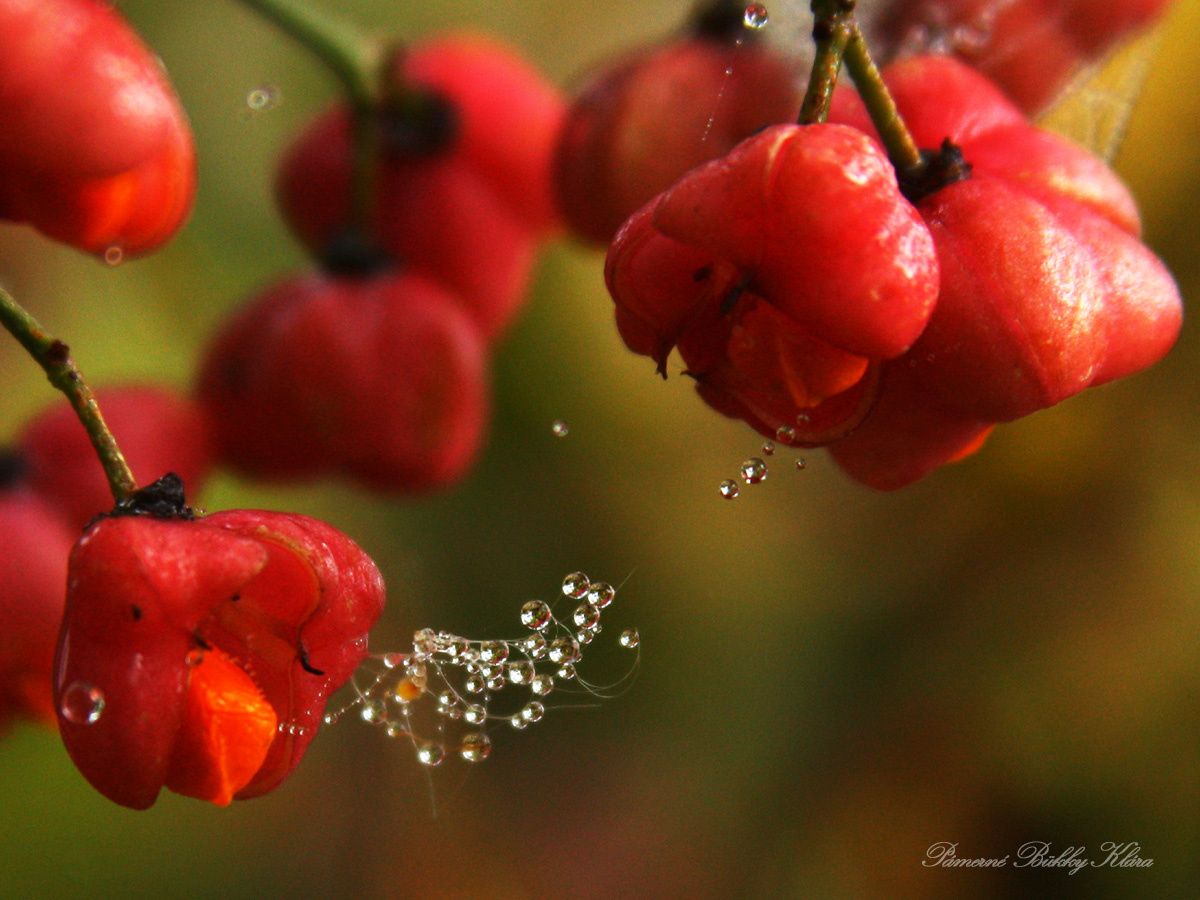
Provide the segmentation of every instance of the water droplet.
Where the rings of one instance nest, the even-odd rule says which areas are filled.
[[[486,687],[486,682],[482,675],[474,674],[466,678],[464,685],[467,692],[472,693],[482,693]]]
[[[810,415],[803,413],[799,413],[796,418],[797,424],[802,426],[807,425],[810,421]]]
[[[765,480],[768,474],[768,469],[766,463],[760,458],[755,457],[747,460],[742,463],[741,470],[741,475],[746,484],[757,484]]]
[[[385,653],[382,658],[382,662],[386,668],[391,669],[396,668],[404,664],[408,657],[404,654],[395,652]]]
[[[538,673],[532,680],[530,684],[533,693],[543,696],[552,692],[554,688],[554,682],[553,677],[544,673]]]
[[[417,758],[420,763],[431,767],[438,766],[444,760],[445,754],[444,748],[439,745],[431,743],[425,743],[420,746],[417,751]]]
[[[468,642],[463,638],[451,636],[442,646],[442,650],[445,654],[454,659],[459,659],[464,657],[470,648]]]
[[[114,267],[122,263],[124,259],[124,252],[121,246],[114,244],[106,248],[103,255],[103,259],[106,264]]]
[[[796,461],[796,468],[799,470],[804,470],[806,467],[806,460],[803,458],[798,458]]]
[[[534,667],[531,662],[518,662],[516,663],[511,663],[508,668],[508,679],[512,684],[517,685],[528,684],[532,679],[535,673]]]
[[[580,629],[576,634],[576,638],[579,644],[590,644],[594,638],[594,632],[586,629]]]
[[[479,660],[485,663],[501,663],[507,658],[509,651],[507,644],[502,641],[485,641],[480,646],[480,651]]]
[[[95,723],[101,716],[105,707],[105,699],[101,690],[87,682],[74,681],[63,692],[60,704],[61,717],[72,724],[89,725]]]
[[[498,674],[488,678],[486,683],[489,690],[496,691],[502,690],[507,684],[507,680],[503,674]]]
[[[577,673],[575,667],[572,663],[563,664],[557,671],[556,677],[563,680],[571,680],[575,678]]]
[[[615,596],[615,589],[610,585],[604,582],[600,582],[591,586],[587,594],[587,601],[600,609],[605,609],[610,605]]]
[[[340,720],[340,713],[327,713],[323,718],[324,724],[328,726],[334,725]]]
[[[721,482],[719,486],[719,491],[722,497],[731,500],[739,496],[740,491],[736,483],[732,480],[726,479]]]
[[[521,730],[527,727],[528,723],[522,718],[520,714],[512,715],[509,720],[511,727],[517,730]]]
[[[793,444],[796,438],[795,428],[785,425],[778,428],[776,432],[776,440],[782,443],[789,444]]]
[[[423,656],[429,656],[435,653],[437,649],[437,645],[436,636],[430,628],[421,629],[414,633],[413,640],[414,649],[417,654]]]
[[[539,631],[549,625],[552,617],[550,607],[542,601],[532,600],[524,604],[521,610],[520,619],[523,626]]]
[[[478,725],[483,723],[486,719],[487,713],[484,707],[476,705],[469,705],[464,714],[464,720],[470,724]]]
[[[562,586],[562,590],[563,594],[570,598],[577,599],[583,596],[588,592],[590,585],[588,577],[584,573],[576,572],[566,576],[563,581]]]
[[[519,712],[522,719],[529,723],[535,723],[539,721],[543,718],[545,711],[543,704],[537,701],[531,701]]]
[[[387,717],[386,712],[386,708],[382,702],[375,700],[366,700],[360,712],[361,719],[370,724],[379,724],[385,721]]]
[[[558,664],[574,662],[579,656],[578,644],[572,639],[560,638],[553,641],[549,646],[548,656],[551,662]]]
[[[547,653],[547,641],[539,634],[534,634],[524,640],[521,645],[525,652],[529,655],[531,659],[538,660],[544,658]]]
[[[773,455],[775,451],[775,447],[774,443],[768,441],[763,444],[761,449],[763,454],[768,457]]]
[[[625,629],[620,635],[619,640],[620,645],[627,648],[636,648],[640,642],[640,634],[636,628]]]
[[[600,621],[600,610],[596,605],[590,602],[585,602],[574,611],[573,620],[576,626],[585,629],[590,628]]]
[[[768,23],[769,19],[768,11],[765,5],[761,3],[752,3],[745,8],[744,17],[744,21],[745,27],[755,30],[763,29]]]
[[[453,692],[449,691],[444,691],[438,695],[438,703],[440,707],[447,708],[454,707],[457,703],[457,698]]]
[[[385,733],[390,738],[399,738],[409,736],[409,730],[402,724],[398,722],[389,722],[385,727]]]
[[[249,109],[256,112],[266,111],[278,105],[280,98],[280,92],[277,88],[270,86],[260,86],[251,89],[247,94],[246,104]]]
[[[555,420],[551,427],[552,433],[557,437],[561,438],[567,436],[569,433],[569,427],[568,423],[562,420]]]
[[[466,762],[480,762],[487,758],[491,751],[491,740],[483,733],[464,735],[460,748],[460,755]]]

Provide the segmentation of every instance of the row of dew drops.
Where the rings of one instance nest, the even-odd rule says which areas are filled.
[[[518,618],[529,634],[517,639],[474,640],[426,628],[414,633],[412,653],[391,652],[372,656],[372,663],[381,668],[364,689],[355,684],[356,696],[345,706],[324,716],[326,724],[332,724],[354,709],[362,721],[382,728],[388,737],[411,740],[419,763],[437,767],[452,751],[471,764],[488,758],[493,744],[486,727],[502,722],[519,731],[542,720],[547,711],[545,699],[555,691],[572,688],[602,699],[634,675],[638,662],[615,684],[601,688],[582,679],[576,671],[586,648],[602,631],[601,617],[614,601],[616,590],[605,582],[592,583],[586,575],[576,571],[562,580],[562,595],[580,602],[567,623],[556,617],[549,603],[532,599],[523,605]],[[638,650],[641,637],[635,628],[622,630],[617,641],[625,648]]]
[[[740,477],[748,485],[759,484],[768,478],[769,468],[764,459],[756,456],[745,460],[740,467]],[[720,482],[718,489],[722,497],[728,500],[736,499],[740,494],[740,489],[735,479],[725,479]],[[788,445],[794,444],[796,436],[795,430],[789,426],[783,426],[778,429],[776,436],[779,442]],[[767,440],[762,446],[762,456],[771,457],[776,451],[776,443]],[[796,470],[803,470],[808,466],[805,458],[796,458],[795,465]]]

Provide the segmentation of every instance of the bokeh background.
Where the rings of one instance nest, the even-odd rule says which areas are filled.
[[[428,500],[384,500],[340,484],[269,490],[223,475],[198,500],[203,507],[262,506],[318,515],[350,533],[377,559],[389,583],[390,604],[371,646],[401,650],[425,624],[475,636],[512,636],[523,600],[553,597],[564,574],[576,570],[623,585],[584,671],[596,682],[620,677],[633,657],[615,644],[618,629],[637,625],[643,638],[639,675],[625,694],[591,709],[551,708],[544,722],[522,733],[497,728],[492,758],[474,768],[453,759],[432,773],[416,764],[411,748],[356,720],[325,730],[292,780],[273,795],[222,810],[165,793],[153,810],[136,814],[106,802],[75,773],[54,732],[23,725],[0,740],[0,897],[577,898],[1192,898],[1200,891],[1200,338],[1189,320],[1177,349],[1155,370],[998,429],[982,453],[897,494],[876,494],[847,481],[820,452],[775,454],[768,480],[725,502],[716,487],[763,443],[745,427],[711,415],[677,374],[665,383],[618,342],[600,275],[602,255],[562,240],[546,250],[529,306],[496,359],[493,434],[476,471],[456,491]],[[96,384],[148,379],[187,387],[207,333],[256,288],[307,263],[271,207],[273,164],[290,136],[333,96],[333,84],[312,60],[231,0],[127,0],[121,6],[166,62],[197,131],[202,184],[193,222],[171,247],[152,258],[108,268],[19,228],[0,227],[0,278],[58,333]],[[1143,203],[1147,241],[1168,261],[1189,301],[1200,296],[1200,0],[1180,0],[1169,20],[1116,164]],[[457,28],[485,29],[517,45],[565,87],[606,56],[670,30],[686,11],[681,0],[425,0],[323,0],[363,26],[411,38]],[[1138,843],[1148,869],[925,869],[927,847],[956,841],[960,857],[1001,857],[1034,840],[1103,860],[1102,843]],[[40,372],[11,342],[0,342],[0,440],[53,397]],[[776,41],[801,41],[806,29],[799,0],[768,4]],[[266,86],[277,101],[259,112],[247,107],[249,92]]]

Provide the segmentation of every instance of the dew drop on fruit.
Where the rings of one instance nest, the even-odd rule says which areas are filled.
[[[104,695],[100,689],[86,682],[77,681],[72,683],[66,688],[61,697],[60,710],[62,717],[73,724],[88,725],[95,723],[101,716],[105,707]]]
[[[640,635],[637,629],[632,628],[623,630],[619,637],[620,646],[632,649],[637,647],[640,642]]]
[[[439,745],[431,743],[425,743],[420,746],[417,751],[417,759],[421,764],[432,767],[440,765],[444,759],[445,755],[444,749]]]
[[[773,455],[775,451],[775,447],[774,443],[767,441],[762,446],[762,451],[763,455],[768,457]]]
[[[569,434],[569,427],[568,423],[562,420],[555,420],[552,424],[551,428],[553,435],[560,438],[565,437]]]
[[[752,3],[745,8],[744,19],[745,27],[755,30],[763,28],[768,24],[769,18],[768,11],[765,5],[761,3]]]
[[[535,630],[541,630],[548,626],[552,618],[550,608],[546,603],[536,600],[531,600],[523,605],[520,615],[520,621],[525,627]]]
[[[124,259],[124,252],[122,247],[116,244],[107,247],[103,254],[103,259],[106,264],[114,267],[122,263]]]
[[[480,762],[487,758],[491,751],[491,742],[487,735],[480,733],[464,735],[460,748],[460,755],[466,762]]]
[[[743,462],[741,468],[741,475],[746,484],[757,484],[765,480],[768,474],[768,469],[766,463],[760,458],[754,457]]]
[[[776,432],[776,440],[782,443],[789,444],[793,444],[796,438],[795,428],[785,425],[778,428]]]
[[[719,486],[719,491],[722,497],[731,500],[737,498],[740,492],[736,483],[730,479],[726,479],[721,482]]]
[[[803,458],[798,458],[796,461],[796,466],[797,470],[804,470],[806,467],[806,460]]]
[[[584,574],[580,572],[575,572],[565,577],[562,586],[563,594],[576,600],[586,594],[590,587],[590,583],[588,577]]]

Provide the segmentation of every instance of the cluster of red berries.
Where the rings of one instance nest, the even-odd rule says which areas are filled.
[[[710,57],[694,49],[730,39],[692,28],[684,37],[626,62],[595,83],[572,108],[559,158],[559,189],[572,226],[583,236],[611,240],[605,271],[621,335],[629,348],[654,359],[661,374],[675,348],[708,405],[787,445],[829,446],[836,461],[855,479],[881,489],[899,488],[979,447],[993,424],[1031,414],[1081,390],[1147,368],[1173,345],[1181,324],[1181,302],[1174,282],[1156,257],[1139,242],[1136,205],[1116,176],[1098,158],[1028,123],[1020,109],[984,76],[949,56],[916,56],[894,63],[882,76],[899,118],[923,152],[920,164],[905,169],[890,160],[871,118],[854,92],[838,89],[824,123],[772,126],[753,134],[718,130],[712,159],[698,165],[695,143],[683,154],[667,136],[713,113],[716,93],[658,92],[659,85],[711,84],[716,76]],[[754,45],[746,69],[726,68],[723,92],[747,96],[746,123],[767,121],[786,100],[788,70]],[[1093,50],[1129,30],[1132,14],[1092,3]],[[614,186],[590,200],[572,186],[581,178]],[[630,142],[627,128],[653,118],[643,143]],[[761,88],[764,71],[777,81],[775,93]],[[1015,79],[1012,87],[1028,101],[1027,82]],[[1060,3],[1076,17],[1088,3]],[[1143,19],[1158,7],[1142,4]]]

